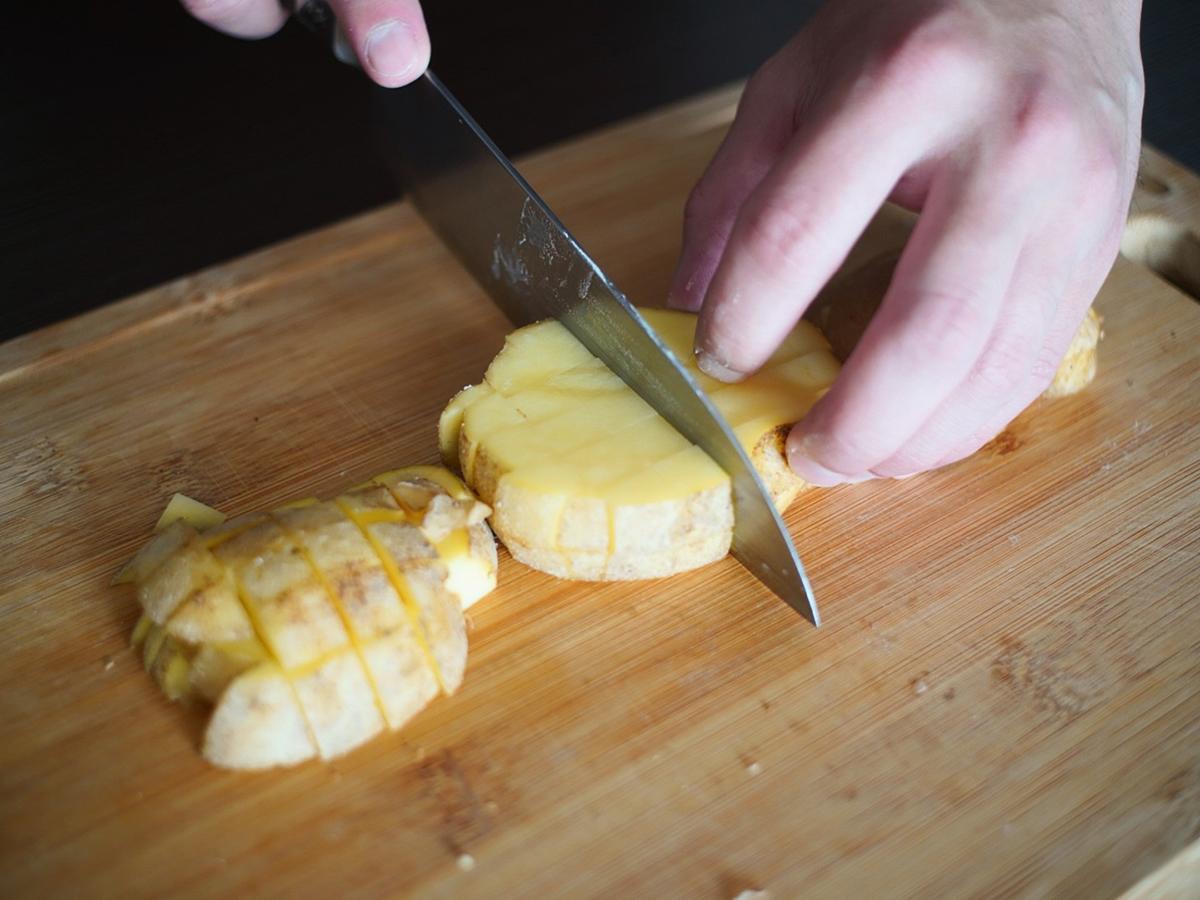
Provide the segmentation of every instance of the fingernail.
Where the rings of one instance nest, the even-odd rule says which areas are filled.
[[[790,445],[787,450],[788,462],[794,473],[810,484],[820,487],[833,487],[838,485],[859,483],[871,479],[870,475],[851,476],[831,470],[814,461],[806,452],[810,441],[806,436],[800,442]]]
[[[832,487],[847,483],[854,483],[855,479],[825,468],[805,457],[790,456],[789,462],[793,472],[806,482],[812,485],[820,487]]]
[[[684,282],[680,272],[673,277],[667,296],[667,307],[696,312],[702,304],[693,302],[690,293],[692,286],[691,280]]]
[[[697,348],[695,352],[696,362],[702,372],[717,380],[724,382],[738,382],[745,378],[746,374],[730,367],[708,351]]]
[[[682,259],[673,276],[667,299],[668,306],[695,312],[699,310],[702,304],[703,297],[695,290],[697,277],[692,266],[686,265]]]
[[[417,41],[410,28],[404,23],[397,20],[390,20],[377,25],[369,32],[364,46],[368,64],[378,75],[393,78],[403,77],[417,64],[418,50]]]
[[[670,306],[695,312],[700,310],[704,302],[707,291],[720,260],[719,256],[714,256],[710,247],[694,245],[685,240],[668,292],[668,302]]]

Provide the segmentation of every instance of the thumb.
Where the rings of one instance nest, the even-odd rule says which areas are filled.
[[[410,83],[422,75],[428,66],[431,52],[429,36],[418,0],[336,0],[331,5],[363,69],[372,80],[385,87],[397,87]]]

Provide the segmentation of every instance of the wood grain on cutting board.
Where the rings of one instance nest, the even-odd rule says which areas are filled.
[[[436,460],[435,419],[447,397],[478,378],[508,326],[406,206],[392,206],[0,346],[0,511],[0,718],[0,885],[7,896],[310,895],[733,897],[750,888],[775,896],[1113,896],[1159,867],[1200,833],[1200,308],[1143,267],[1119,260],[1098,302],[1106,322],[1097,381],[1081,396],[1033,407],[983,453],[939,473],[810,493],[786,517],[815,583],[827,625],[816,631],[729,560],[667,581],[595,585],[557,581],[502,557],[499,589],[474,610],[467,681],[458,696],[435,703],[399,735],[383,736],[339,761],[253,776],[213,770],[195,752],[201,716],[165,702],[126,644],[136,601],[108,580],[147,535],[169,494],[182,490],[232,514],[334,490],[394,465]],[[733,92],[722,92],[539,155],[523,166],[534,184],[637,303],[661,301],[678,247],[680,205],[732,115]]]

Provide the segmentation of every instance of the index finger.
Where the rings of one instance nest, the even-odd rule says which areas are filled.
[[[696,350],[699,366],[710,375],[729,382],[756,371],[794,326],[821,287],[830,278],[898,180],[928,146],[928,135],[916,128],[892,122],[893,117],[872,101],[854,105],[825,122],[817,120],[795,135],[774,166],[742,205],[704,300],[697,329]]]

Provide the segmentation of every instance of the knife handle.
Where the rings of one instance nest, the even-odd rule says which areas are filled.
[[[280,0],[281,6],[304,27],[327,40],[330,45],[334,56],[343,63],[360,68],[358,59],[342,27],[327,0]]]

